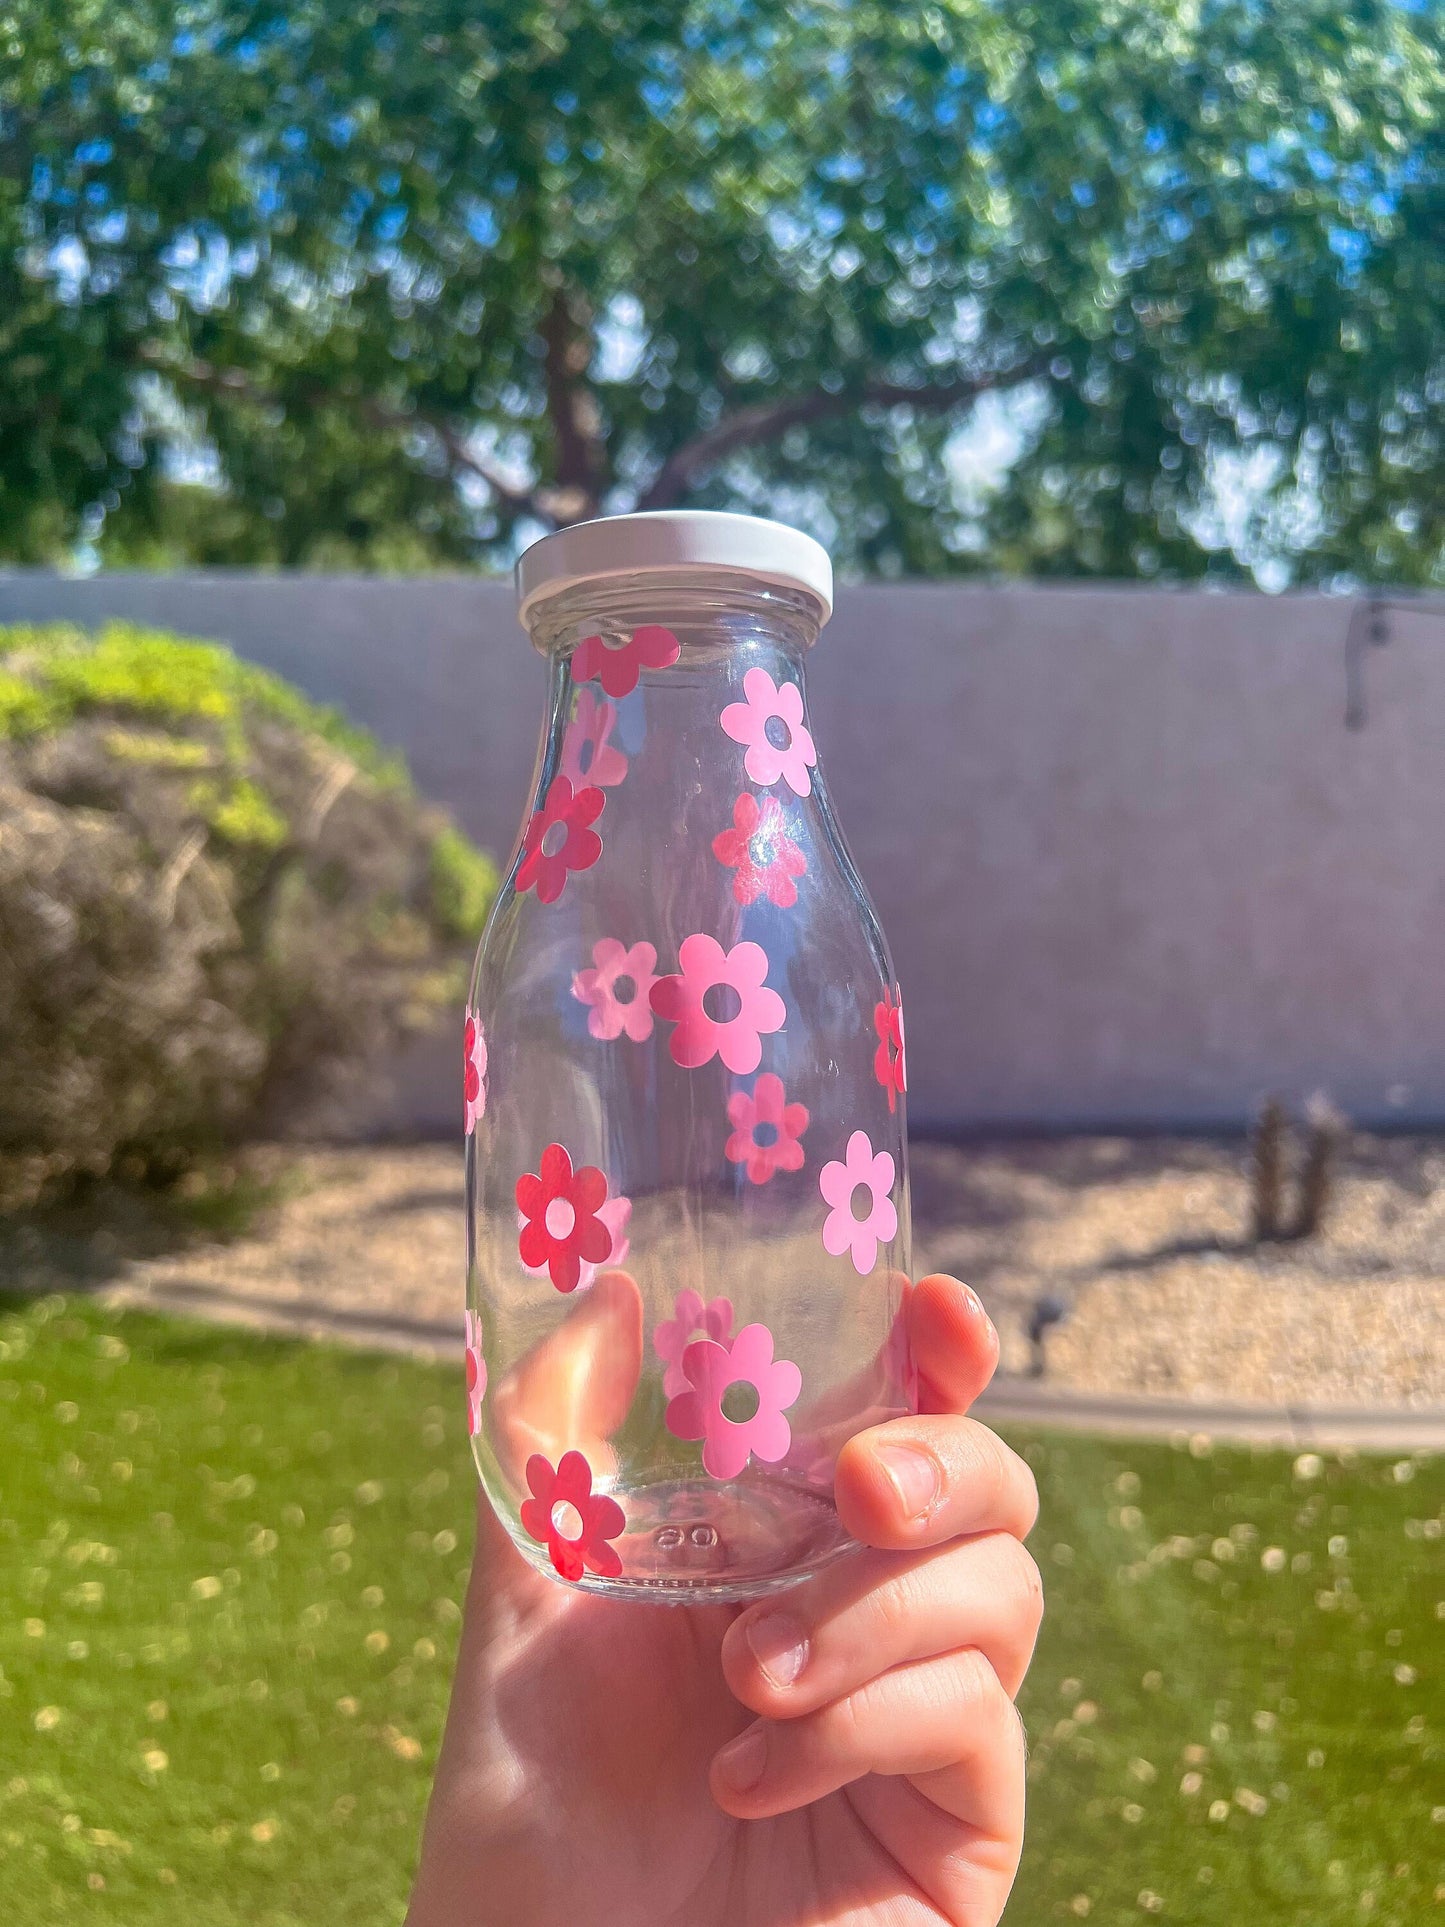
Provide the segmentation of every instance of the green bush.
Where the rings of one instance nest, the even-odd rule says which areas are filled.
[[[349,1073],[460,998],[468,956],[497,880],[494,868],[443,815],[414,796],[404,765],[363,732],[221,647],[114,624],[93,637],[67,626],[0,628],[0,1194],[77,1173],[166,1178],[219,1149],[283,1130]]]

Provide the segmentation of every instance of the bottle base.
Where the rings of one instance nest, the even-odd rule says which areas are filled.
[[[610,1491],[626,1510],[627,1528],[613,1543],[622,1563],[622,1574],[609,1578],[587,1572],[574,1584],[578,1589],[610,1597],[656,1604],[705,1605],[745,1601],[786,1589],[829,1564],[855,1544],[839,1520],[831,1498],[787,1479],[769,1478],[721,1483],[704,1478],[672,1480]],[[557,1578],[542,1547],[513,1533],[519,1547],[535,1565]]]

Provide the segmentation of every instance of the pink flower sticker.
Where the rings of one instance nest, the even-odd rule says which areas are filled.
[[[562,1145],[553,1142],[543,1153],[538,1174],[526,1173],[516,1182],[515,1201],[525,1221],[519,1237],[519,1255],[523,1267],[545,1267],[558,1290],[569,1293],[577,1288],[583,1263],[605,1264],[613,1247],[613,1233],[599,1215],[608,1193],[607,1179],[597,1167],[584,1166],[574,1171],[569,1154]]]
[[[788,1104],[782,1080],[771,1072],[759,1075],[751,1093],[738,1091],[728,1100],[727,1113],[734,1128],[725,1145],[725,1156],[732,1162],[745,1164],[748,1178],[755,1186],[767,1183],[777,1171],[794,1171],[803,1167],[804,1155],[800,1141],[809,1124],[809,1111],[800,1103]]]
[[[849,1139],[844,1161],[829,1161],[822,1169],[819,1182],[823,1199],[832,1207],[823,1225],[822,1238],[826,1250],[835,1257],[848,1253],[858,1274],[866,1275],[875,1265],[879,1243],[890,1241],[898,1231],[897,1211],[889,1195],[896,1175],[893,1156],[881,1151],[875,1154],[866,1131],[856,1130]],[[860,1218],[855,1214],[853,1200],[860,1188],[868,1194],[867,1216]]]
[[[777,1032],[787,1019],[783,997],[764,984],[769,966],[766,954],[758,944],[743,940],[727,951],[710,935],[696,932],[684,940],[679,951],[680,973],[658,979],[649,996],[655,1014],[676,1025],[669,1045],[674,1061],[683,1068],[699,1068],[717,1055],[732,1073],[742,1075],[756,1070],[761,1058],[761,1034]],[[726,1015],[715,1015],[706,1008],[706,1002],[716,991],[737,1005]]]
[[[642,940],[629,948],[617,939],[603,938],[592,947],[593,967],[573,974],[572,993],[577,1000],[591,1007],[587,1025],[592,1036],[608,1042],[624,1034],[637,1043],[649,1038],[655,1024],[649,996],[657,981],[655,946]]]
[[[601,1262],[581,1261],[576,1289],[580,1293],[590,1289],[602,1269],[620,1266],[625,1262],[630,1250],[629,1226],[632,1209],[632,1201],[624,1196],[610,1197],[597,1208],[596,1215],[611,1235],[611,1249]],[[523,1264],[523,1269],[529,1276],[541,1278],[550,1275],[547,1261],[536,1264]],[[525,1213],[518,1212],[519,1233],[526,1225]]]
[[[480,1315],[469,1308],[464,1315],[465,1351],[465,1365],[467,1392],[468,1435],[473,1438],[479,1433],[481,1426],[481,1407],[487,1384],[487,1371],[482,1349],[482,1331]]]
[[[806,873],[807,862],[800,848],[785,832],[782,805],[770,794],[760,800],[746,791],[734,801],[733,828],[716,836],[711,847],[719,861],[736,872],[732,887],[737,902],[748,906],[764,895],[777,907],[792,907],[798,899],[796,880]]]
[[[606,1542],[617,1537],[625,1528],[625,1516],[620,1505],[609,1496],[592,1493],[592,1471],[583,1454],[573,1449],[564,1454],[555,1469],[541,1453],[532,1455],[526,1465],[526,1480],[532,1496],[520,1506],[521,1524],[532,1538],[547,1547],[557,1573],[568,1581],[581,1579],[584,1568],[604,1577],[619,1577],[623,1568],[617,1550]]]
[[[643,671],[669,667],[679,659],[680,645],[672,631],[657,625],[645,625],[635,630],[627,643],[610,648],[599,635],[588,637],[577,646],[571,661],[571,676],[578,684],[598,678],[607,696],[619,699],[629,695],[635,688]]]
[[[774,1337],[763,1324],[746,1325],[729,1344],[697,1338],[682,1352],[681,1363],[688,1388],[671,1399],[665,1413],[666,1428],[681,1440],[703,1442],[702,1464],[710,1476],[722,1480],[738,1476],[751,1457],[774,1464],[788,1454],[792,1433],[784,1413],[799,1397],[802,1383],[800,1369],[791,1361],[773,1361]],[[751,1387],[753,1398],[742,1397],[752,1408],[749,1416],[733,1418],[723,1409],[727,1393],[735,1386]]]
[[[589,785],[605,788],[620,785],[628,772],[628,757],[609,741],[619,713],[613,702],[595,697],[592,689],[583,687],[578,694],[576,714],[564,729],[558,772],[569,780],[575,793]]]
[[[904,1027],[901,988],[896,986],[891,991],[885,986],[884,999],[874,1007],[874,1025],[880,1041],[874,1056],[874,1072],[878,1082],[887,1091],[890,1114],[895,1111],[898,1096],[906,1091]]]
[[[732,740],[746,746],[744,766],[751,781],[768,788],[782,777],[799,797],[808,797],[812,786],[810,769],[817,761],[813,739],[803,722],[803,702],[800,687],[789,680],[777,685],[764,668],[749,668],[743,682],[745,701],[727,705],[721,713],[721,727]]]
[[[665,1365],[664,1390],[666,1396],[672,1398],[686,1392],[690,1386],[682,1364],[684,1351],[695,1339],[705,1338],[724,1345],[731,1339],[734,1310],[731,1300],[720,1296],[706,1303],[696,1291],[685,1289],[676,1297],[673,1318],[659,1322],[653,1333],[653,1349]]]
[[[519,893],[535,887],[540,902],[550,905],[562,894],[569,872],[584,870],[596,864],[603,850],[600,835],[590,827],[604,809],[605,797],[602,789],[592,786],[575,793],[567,777],[558,775],[552,782],[540,809],[530,818],[523,841],[523,858],[517,872],[516,887]]]
[[[467,1012],[464,1030],[464,1134],[470,1136],[484,1113],[486,1101],[486,1078],[488,1058],[486,1039],[481,1023],[471,1011]]]

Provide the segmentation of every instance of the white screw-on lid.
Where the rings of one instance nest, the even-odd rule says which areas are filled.
[[[519,615],[524,624],[542,601],[582,584],[643,573],[695,568],[733,573],[806,593],[818,603],[822,623],[832,612],[833,588],[830,557],[820,543],[801,531],[767,519],[715,511],[672,510],[621,515],[578,523],[542,538],[523,553],[514,569]]]

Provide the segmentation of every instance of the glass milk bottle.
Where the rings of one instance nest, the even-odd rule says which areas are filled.
[[[467,1371],[473,1447],[487,1495],[520,1551],[549,1575],[610,1596],[689,1603],[748,1598],[806,1577],[849,1545],[831,1500],[836,1454],[853,1431],[909,1409],[910,1371],[902,1315],[909,1265],[902,1008],[885,941],[835,819],[806,700],[805,661],[831,611],[831,566],[821,546],[797,531],[746,516],[674,511],[584,523],[539,541],[517,566],[520,614],[550,678],[535,779],[511,869],[481,939],[466,1021]]]

